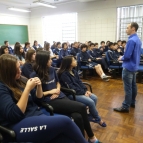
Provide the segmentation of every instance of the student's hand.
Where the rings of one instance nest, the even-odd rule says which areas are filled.
[[[118,59],[118,61],[121,61],[122,57],[121,55]]]
[[[120,52],[121,52],[121,49],[118,48],[117,51]]]
[[[53,89],[52,92],[54,94],[60,94],[60,90],[56,88],[57,89]]]
[[[89,62],[91,62],[91,59],[88,59]]]
[[[41,80],[37,77],[34,78],[34,79],[37,86],[40,85],[41,85]]]
[[[91,96],[91,92],[89,91],[85,92],[90,96]]]
[[[56,59],[59,59],[59,57],[60,56],[56,55]]]
[[[102,58],[96,58],[96,60],[100,60]]]
[[[85,96],[89,97],[91,94],[91,92],[87,91],[86,90]]]
[[[35,80],[36,79],[32,78],[28,80],[25,88],[27,90],[30,92],[36,85]]]
[[[58,98],[59,95],[57,94],[53,94],[50,98],[50,99],[54,99]]]
[[[103,51],[103,48],[100,48],[101,51]]]

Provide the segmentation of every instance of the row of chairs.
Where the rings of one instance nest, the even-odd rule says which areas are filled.
[[[116,65],[111,64],[111,62],[107,53],[106,51],[105,55],[107,63],[109,67],[109,69],[112,69],[112,76],[113,78],[117,78],[117,74],[121,73],[122,69],[122,65],[118,62],[116,62]],[[79,67],[79,69],[83,71],[83,78],[86,79],[87,79],[86,76],[86,71],[88,70],[92,70],[93,68],[85,65],[89,63],[86,61],[82,61],[81,63],[80,58],[78,53],[77,55],[77,60]],[[138,71],[136,72],[138,72],[137,80],[140,84],[142,82],[143,76],[143,49],[141,49],[141,59]],[[82,64],[83,63],[85,64]]]

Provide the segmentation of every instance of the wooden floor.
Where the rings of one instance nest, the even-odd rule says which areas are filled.
[[[92,128],[94,132],[98,139],[104,143],[143,143],[143,84],[138,84],[138,94],[136,104],[136,109],[130,108],[130,113],[118,113],[113,111],[114,106],[115,107],[120,107],[124,98],[124,93],[122,81],[121,79],[112,79],[108,82],[103,82],[100,78],[94,77],[92,78],[84,81],[88,82],[92,85],[93,91],[97,96],[98,98],[97,108],[99,113],[104,121],[106,122],[107,126],[106,128],[101,127],[97,124],[95,123],[91,123]]]

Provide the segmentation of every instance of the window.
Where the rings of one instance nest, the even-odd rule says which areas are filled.
[[[66,14],[50,16],[43,17],[43,29],[44,37],[44,41],[47,41],[51,43],[52,45],[53,41],[67,42],[67,41],[71,43],[77,41],[77,13],[68,13],[70,14]]]
[[[126,33],[126,28],[129,23],[133,22],[137,22],[139,26],[139,28],[137,32],[138,35],[142,42],[143,40],[143,33],[142,35],[143,31],[143,5],[139,5],[135,6],[123,7],[117,9],[117,15],[118,13],[117,20],[117,41],[118,39],[122,40],[126,40],[128,39],[128,35]]]

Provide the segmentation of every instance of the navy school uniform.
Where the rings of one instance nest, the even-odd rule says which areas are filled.
[[[111,64],[114,65],[120,65],[122,64],[118,62],[118,58],[115,52],[115,51],[110,49],[110,51],[109,49],[107,53]]]
[[[83,52],[81,50],[81,54],[80,52],[79,57],[81,62],[81,66],[88,66],[93,68],[98,64],[96,63],[91,61],[90,63],[88,60],[91,59],[92,61],[93,57],[88,54],[87,51]],[[82,61],[85,62],[85,61],[89,63],[84,64],[86,63],[82,63]]]
[[[69,54],[68,50],[61,49],[59,53],[59,58],[62,59],[67,56],[69,55]]]
[[[21,71],[22,69],[22,75],[28,78],[29,80],[30,76],[30,75],[33,71],[33,63],[25,63],[22,67]]]
[[[74,73],[74,76],[69,73],[68,71],[64,71],[59,78],[61,86],[67,88],[74,89],[76,91],[76,95],[84,95],[86,93],[87,89],[86,87],[82,82],[79,77],[78,73],[74,70],[71,71]]]
[[[55,48],[54,50],[53,48],[53,52],[55,55],[59,55],[61,49],[57,48]]]
[[[17,101],[14,97],[14,95],[11,89],[7,88],[9,87],[5,85],[1,82],[0,83],[0,116],[0,124],[7,127],[12,125],[18,122],[27,117],[33,116],[37,116],[42,114],[42,111],[40,111],[38,106],[34,103],[36,102],[43,101],[43,98],[40,99],[36,97],[36,91],[35,89],[31,91],[29,97],[26,110],[25,113],[22,112],[17,105],[16,106]]]
[[[36,51],[38,48],[42,48],[42,47],[39,43],[38,46],[33,46],[33,47]]]
[[[103,49],[103,51],[101,50],[102,54],[108,51],[108,46],[105,46]],[[98,48],[101,49],[102,47]]]
[[[102,56],[100,57],[99,56],[94,50],[89,50],[87,51],[89,55],[91,55],[94,59],[95,62],[102,65],[105,69],[108,69],[108,66],[106,61],[104,57],[103,59]],[[96,60],[96,58],[101,58],[101,59]]]
[[[43,92],[51,90],[57,88],[57,82],[59,82],[59,81],[58,77],[54,68],[50,67],[48,73],[49,71],[49,75],[50,75],[48,80],[46,82],[42,83],[42,86]],[[45,96],[44,101],[47,102],[51,100],[50,97],[53,95],[47,95],[49,96]],[[38,77],[38,76],[35,71],[33,72],[32,72],[30,76],[31,78]],[[58,97],[59,98],[64,98],[65,96],[65,94],[61,92],[60,93]]]
[[[13,54],[13,50],[10,46],[9,48],[8,46],[9,54]]]
[[[74,56],[75,57],[79,52],[80,54],[80,49],[78,48],[73,47],[71,50],[70,54]]]
[[[102,58],[102,51],[99,49],[94,48],[94,51],[93,49],[95,56],[96,54],[96,58]]]

